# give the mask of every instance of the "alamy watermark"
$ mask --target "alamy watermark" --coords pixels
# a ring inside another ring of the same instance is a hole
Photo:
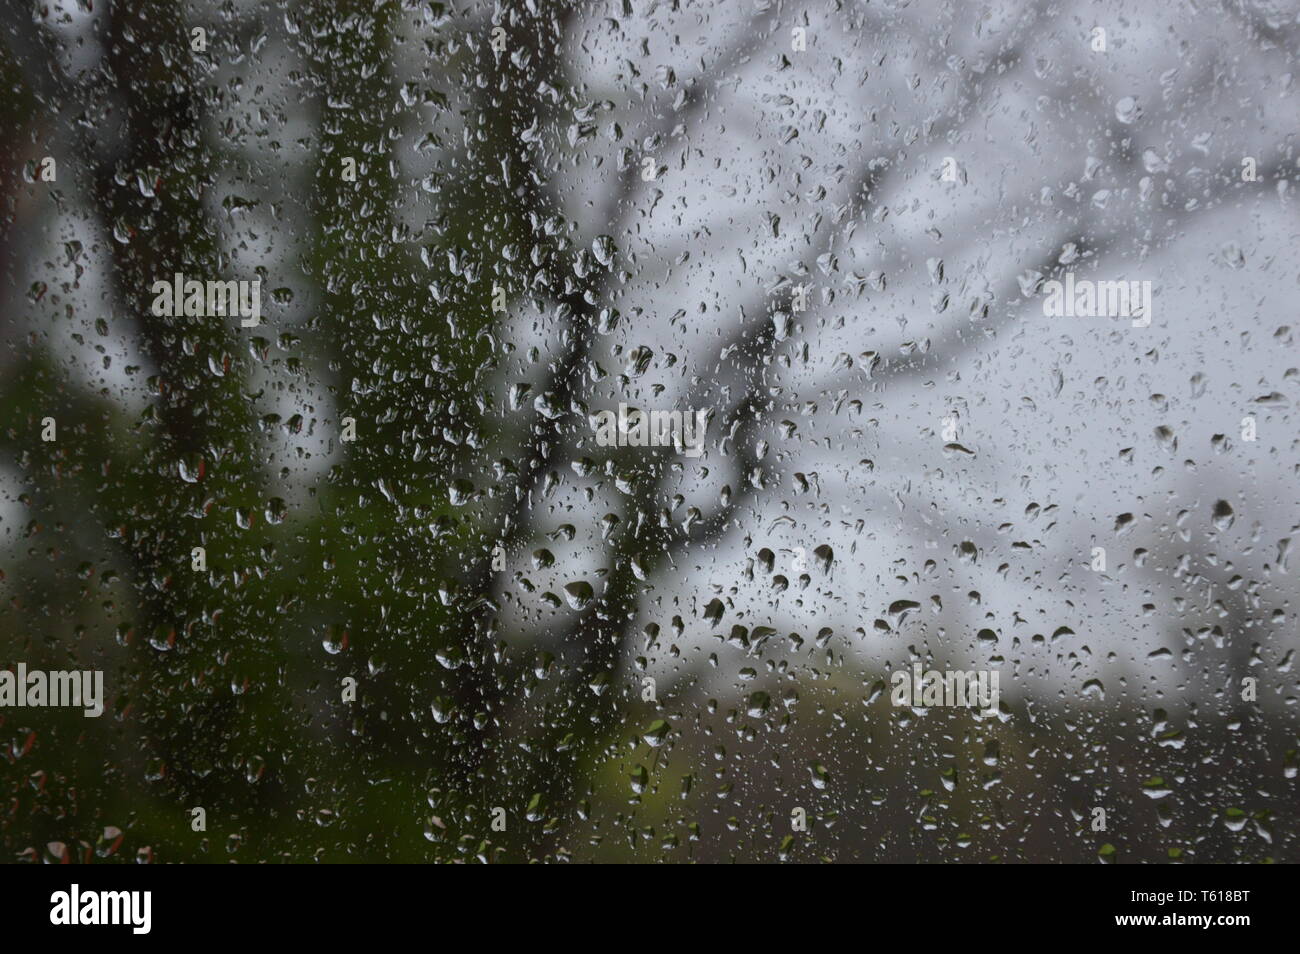
[[[674,446],[687,457],[698,458],[702,452],[708,412],[704,410],[682,412],[678,410],[641,412],[620,402],[617,414],[610,410],[601,411],[594,415],[595,438],[598,445],[604,447],[623,447]]]
[[[914,663],[911,672],[900,670],[892,675],[891,701],[893,705],[920,708],[935,706],[964,707],[977,707],[985,713],[996,713],[999,702],[999,675],[996,671],[982,670],[968,671],[956,670],[924,672],[921,663]]]
[[[237,315],[241,318],[241,327],[256,327],[261,321],[261,280],[200,281],[193,279],[186,280],[182,273],[176,273],[171,281],[160,279],[154,283],[151,290],[156,296],[152,305],[152,312],[155,316],[218,317]]]
[[[1076,280],[1073,272],[1066,272],[1064,283],[1052,279],[1044,284],[1043,315],[1049,317],[1108,317],[1131,318],[1133,327],[1145,328],[1151,324],[1153,313],[1152,281],[1108,281]]]
[[[25,663],[18,663],[16,674],[9,670],[0,670],[0,707],[82,707],[86,718],[99,717],[103,712],[103,671],[56,671],[28,670]]]
[[[144,890],[120,891],[81,890],[79,884],[73,883],[68,891],[56,891],[51,896],[50,924],[58,926],[79,926],[123,925],[132,927],[132,933],[139,935],[151,933],[151,891]]]

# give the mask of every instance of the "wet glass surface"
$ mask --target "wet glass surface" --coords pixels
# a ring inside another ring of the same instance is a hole
[[[1292,4],[1205,5],[689,2],[82,2],[8,5],[0,22],[0,314],[0,844],[4,861],[1296,861],[1297,846],[1297,472],[1297,16]]]

